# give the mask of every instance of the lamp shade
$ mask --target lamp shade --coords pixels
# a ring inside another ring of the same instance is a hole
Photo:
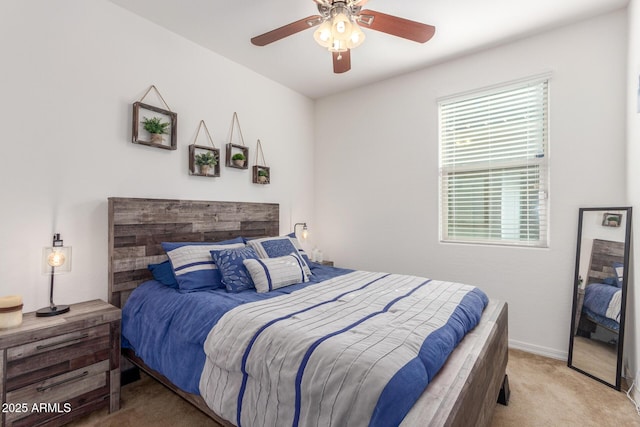
[[[344,12],[340,12],[335,15],[332,19],[332,27],[331,29],[333,38],[340,40],[348,40],[351,34],[351,29],[352,25],[348,16]]]
[[[353,23],[352,27],[352,31],[349,40],[347,41],[347,45],[349,49],[355,48],[361,45],[365,38],[364,32],[362,31],[357,23]]]
[[[331,45],[331,25],[330,21],[324,21],[314,33],[314,38],[319,45],[325,48],[329,48]]]
[[[306,240],[308,236],[308,228],[306,222],[302,223],[296,223],[294,226],[294,233],[297,237],[297,228],[299,225],[302,226],[302,231],[300,235],[300,237],[302,240]]]
[[[43,248],[42,263],[42,274],[56,274],[71,272],[72,249],[70,246],[52,246]]]

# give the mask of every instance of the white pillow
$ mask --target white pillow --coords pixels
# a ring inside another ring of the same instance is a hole
[[[253,259],[246,259],[242,262],[249,272],[258,293],[263,293],[294,284],[308,282],[309,280],[302,266],[302,261],[300,257],[294,254],[273,258]]]

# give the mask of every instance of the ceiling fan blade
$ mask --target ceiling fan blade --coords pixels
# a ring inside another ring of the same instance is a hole
[[[387,14],[371,10],[362,10],[358,16],[358,24],[368,28],[420,43],[424,43],[432,38],[435,32],[435,27],[433,26]]]
[[[313,15],[278,28],[252,38],[251,43],[257,46],[264,46],[309,28],[316,26],[322,22],[322,17],[319,15]]]
[[[332,52],[333,60],[333,65],[334,73],[343,73],[348,71],[351,69],[350,50],[343,52]]]

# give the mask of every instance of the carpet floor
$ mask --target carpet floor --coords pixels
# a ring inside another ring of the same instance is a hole
[[[496,405],[491,427],[594,426],[640,426],[640,417],[626,395],[568,368],[565,362],[547,358],[516,350],[510,350],[507,370],[511,392],[509,406]],[[199,426],[215,427],[220,426],[199,411],[152,379],[144,375],[141,380],[123,387],[121,393],[121,410],[110,415],[104,409],[72,423],[69,426],[126,427]]]

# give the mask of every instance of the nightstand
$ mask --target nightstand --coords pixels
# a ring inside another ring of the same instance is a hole
[[[60,426],[102,407],[108,407],[110,412],[118,411],[120,403],[120,336],[121,310],[99,299],[71,305],[68,313],[51,317],[36,317],[34,312],[24,314],[22,324],[16,328],[0,329],[0,380],[1,426],[35,425]]]

